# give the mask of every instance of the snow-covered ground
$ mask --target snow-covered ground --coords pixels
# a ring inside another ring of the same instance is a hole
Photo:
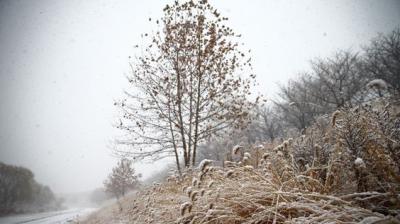
[[[88,214],[94,211],[94,208],[75,208],[61,211],[29,214],[16,215],[14,216],[0,217],[0,224],[58,224],[71,223],[76,220],[80,217]]]

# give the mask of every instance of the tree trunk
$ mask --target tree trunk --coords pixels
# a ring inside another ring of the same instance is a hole
[[[179,69],[179,54],[177,51],[176,59],[176,63],[175,68],[177,75],[177,94],[178,114],[179,126],[182,141],[183,153],[185,165],[185,167],[188,167],[190,162],[190,158],[188,157],[187,150],[186,141],[184,131],[184,127],[182,113],[182,105],[181,99],[182,101],[181,92],[181,75]]]
[[[198,142],[198,134],[199,118],[200,100],[201,92],[200,94],[201,88],[201,76],[199,73],[199,79],[197,89],[197,98],[196,107],[195,124],[194,142],[193,146],[192,163],[193,167],[195,165],[196,155],[197,146]]]
[[[200,31],[201,33],[200,28],[197,34],[198,41],[197,64],[197,74],[198,78],[196,107],[195,120],[195,125],[194,142],[193,146],[192,163],[193,167],[195,165],[196,155],[198,140],[198,136],[199,116],[200,105],[201,91],[201,81],[202,77],[201,70],[201,35]]]
[[[192,140],[193,142],[192,135],[192,130],[193,122],[192,124],[193,112],[193,75],[194,74],[190,73],[190,89],[189,100],[190,102],[189,107],[189,131],[188,136],[189,140],[188,145],[189,143],[188,150],[188,155],[189,159],[191,157],[192,145]]]
[[[171,117],[171,108],[170,104],[171,102],[169,98],[168,105],[168,114],[169,124],[171,136],[172,141],[173,145],[175,158],[178,171],[180,176],[182,175],[179,160],[179,158],[177,146],[175,142],[174,132],[173,129]]]

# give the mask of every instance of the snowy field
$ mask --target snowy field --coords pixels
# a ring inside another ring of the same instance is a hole
[[[94,208],[75,208],[61,211],[30,214],[15,215],[15,216],[0,217],[0,224],[58,224],[71,223],[76,220],[80,217],[88,214],[94,211]]]

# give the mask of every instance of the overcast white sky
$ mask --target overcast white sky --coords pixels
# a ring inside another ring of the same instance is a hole
[[[127,85],[124,75],[128,72],[128,56],[132,54],[134,44],[140,44],[140,34],[149,31],[148,18],[161,16],[163,6],[172,1],[148,0],[104,0],[92,1],[70,0],[40,1],[0,0],[0,161],[28,167],[35,173],[37,180],[49,186],[57,193],[84,191],[99,187],[117,160],[111,156],[108,142],[117,134],[111,125],[117,117],[117,111],[113,104],[113,99],[118,99]],[[288,78],[295,77],[296,73],[307,69],[309,60],[317,56],[327,57],[340,48],[358,50],[361,44],[365,44],[379,32],[386,33],[400,25],[400,0],[368,0],[308,1],[302,0],[280,1],[265,0],[253,1],[213,0],[213,4],[226,16],[230,17],[229,24],[237,33],[241,33],[246,47],[252,49],[253,63],[260,84],[257,91],[272,97],[276,89],[276,82],[284,83]],[[136,168],[146,176],[161,166],[139,164]]]

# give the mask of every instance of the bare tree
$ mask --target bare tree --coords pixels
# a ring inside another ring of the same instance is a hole
[[[139,56],[131,63],[132,73],[128,78],[132,86],[132,91],[126,93],[126,98],[116,103],[122,109],[123,117],[117,127],[125,131],[126,135],[124,139],[120,139],[116,142],[125,147],[117,150],[126,153],[140,159],[145,158],[160,159],[165,157],[174,156],[179,171],[181,160],[185,167],[195,164],[198,145],[205,140],[229,127],[241,128],[247,125],[249,112],[259,100],[258,96],[254,103],[249,100],[250,88],[254,83],[255,75],[251,74],[251,61],[241,49],[236,41],[238,37],[232,30],[224,24],[225,18],[205,0],[181,2],[176,1],[173,5],[167,5],[164,9],[164,17],[160,20],[152,20],[158,25],[158,31],[152,35],[144,34],[149,41],[148,45],[144,47],[143,54]]]
[[[389,89],[395,97],[400,98],[400,28],[398,28],[386,35],[381,35],[376,38],[372,40],[369,46],[365,47],[365,57],[364,70],[366,75],[371,79],[381,79],[389,84]]]
[[[258,109],[258,118],[255,122],[255,126],[260,140],[267,140],[273,143],[275,139],[283,136],[283,125],[279,116],[276,106],[266,106]]]
[[[314,90],[307,87],[308,84],[313,81],[312,77],[307,74],[301,74],[297,80],[292,80],[285,86],[280,86],[280,92],[277,94],[280,96],[280,100],[275,102],[279,116],[284,123],[287,128],[293,127],[300,131],[301,131],[312,123],[317,115],[323,114],[325,107],[321,105],[320,101],[315,97]]]
[[[134,189],[138,187],[139,183],[139,179],[141,176],[141,174],[136,174],[135,170],[132,165],[132,161],[127,159],[121,159],[118,163],[116,167],[113,168],[112,173],[108,177],[108,179],[104,181],[104,184],[106,191],[114,195],[117,199],[124,196],[127,192]]]
[[[314,80],[307,83],[307,88],[311,89],[310,93],[320,102],[322,106],[327,108],[326,112],[329,112],[345,106],[351,107],[360,103],[363,102],[364,95],[362,92],[365,88],[367,81],[366,76],[362,74],[361,65],[361,61],[358,55],[348,51],[338,51],[333,57],[325,59],[317,59],[312,62],[312,73]]]
[[[306,73],[300,74],[298,79],[292,80],[285,86],[281,86],[279,94],[281,100],[276,102],[280,114],[283,121],[290,127],[294,127],[299,130],[302,130],[313,122],[315,117],[329,113],[343,107],[352,107],[365,101],[365,87],[368,81],[367,77],[362,72],[361,65],[361,61],[358,55],[348,51],[339,51],[332,57],[325,59],[316,59],[311,62],[312,69],[310,73]]]

